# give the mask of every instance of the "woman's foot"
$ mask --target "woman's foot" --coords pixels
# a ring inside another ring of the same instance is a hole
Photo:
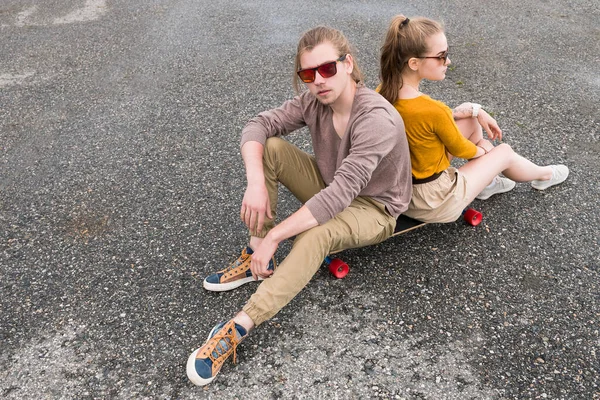
[[[490,184],[485,188],[482,191],[476,198],[480,200],[485,200],[493,195],[507,192],[511,190],[515,187],[516,183],[509,179],[504,177],[496,176]]]
[[[535,180],[531,182],[531,186],[535,189],[540,190],[544,190],[552,186],[557,185],[565,181],[569,174],[569,170],[567,166],[563,165],[551,165],[552,171],[552,177],[547,180]]]

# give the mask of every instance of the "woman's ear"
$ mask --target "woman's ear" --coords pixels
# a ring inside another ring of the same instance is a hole
[[[413,57],[409,59],[407,63],[409,68],[413,71],[417,71],[419,66],[420,60],[417,58]]]

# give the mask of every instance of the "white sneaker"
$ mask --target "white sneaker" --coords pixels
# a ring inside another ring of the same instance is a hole
[[[552,171],[552,177],[548,180],[535,180],[531,182],[531,186],[535,189],[540,190],[544,190],[552,186],[557,185],[565,181],[569,174],[569,170],[567,166],[563,165],[551,165]]]
[[[496,176],[490,184],[485,188],[482,191],[476,198],[480,200],[485,200],[493,195],[507,192],[511,190],[515,187],[516,183],[509,179],[504,177]]]

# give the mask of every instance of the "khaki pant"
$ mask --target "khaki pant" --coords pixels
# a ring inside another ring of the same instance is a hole
[[[465,176],[457,169],[453,167],[448,167],[439,178],[431,182],[420,184],[414,184],[412,197],[407,211],[403,215],[428,223],[446,223],[456,221],[461,215],[464,210],[471,202],[467,194],[467,181]]]
[[[327,222],[303,232],[296,237],[289,255],[279,265],[272,276],[264,280],[243,308],[257,326],[263,322],[271,318],[303,289],[322,264],[325,257],[333,252],[376,244],[390,237],[394,230],[396,221],[385,209],[383,205],[367,197],[358,197],[343,211]],[[278,182],[285,186],[303,203],[325,187],[314,158],[283,139],[271,138],[266,141],[263,159],[263,163],[266,183],[269,193],[273,217],[276,211]],[[274,226],[270,220],[263,235]]]

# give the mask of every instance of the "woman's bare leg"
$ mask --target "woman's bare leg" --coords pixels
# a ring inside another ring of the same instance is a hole
[[[464,137],[473,143],[476,144],[483,140],[483,130],[481,126],[478,122],[476,118],[466,118],[457,120],[456,119],[456,123],[460,131]],[[453,160],[453,157],[449,152],[447,155],[449,160]]]
[[[471,161],[459,168],[460,172],[465,175],[469,184],[467,196],[472,200],[493,180],[496,175],[502,173],[509,179],[520,182],[529,182],[535,180],[549,180],[552,176],[552,168],[549,166],[542,167],[535,164],[514,152],[510,146],[506,144],[500,144],[487,154]]]
[[[464,118],[462,119],[456,120],[456,123],[463,136],[475,144],[479,142],[483,137],[483,130],[481,126],[478,122],[476,118]]]

